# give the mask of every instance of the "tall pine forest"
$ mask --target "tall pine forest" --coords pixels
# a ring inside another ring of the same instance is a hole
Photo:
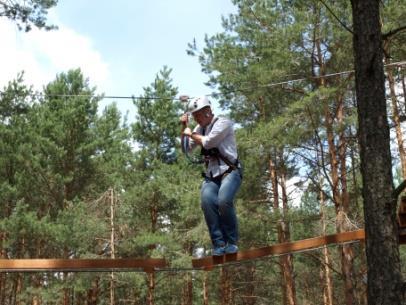
[[[86,258],[166,258],[169,267],[149,274],[137,269],[132,272],[0,272],[0,305],[161,305],[218,305],[259,305],[266,304],[299,305],[367,305],[367,266],[364,241],[318,248],[313,250],[217,266],[209,271],[192,269],[191,259],[211,254],[210,239],[200,206],[201,165],[190,163],[181,152],[179,118],[184,111],[177,85],[173,83],[171,67],[163,66],[153,80],[145,80],[144,92],[131,100],[136,113],[133,118],[119,111],[118,100],[101,108],[103,96],[79,68],[61,72],[38,93],[26,82],[22,71],[0,91],[0,259],[37,258],[81,259]],[[237,13],[223,17],[223,31],[198,42],[191,40],[185,51],[200,63],[202,71],[208,76],[207,94],[218,101],[222,112],[234,120],[240,159],[244,168],[243,182],[236,201],[240,235],[239,248],[243,250],[364,228],[361,164],[354,65],[352,8],[350,1],[294,0],[233,0]],[[380,13],[388,120],[390,131],[394,188],[406,180],[406,79],[406,1],[380,1]],[[401,273],[406,280],[406,246],[399,246]]]

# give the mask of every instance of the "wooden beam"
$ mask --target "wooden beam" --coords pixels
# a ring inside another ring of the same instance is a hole
[[[283,243],[265,247],[241,251],[236,254],[229,254],[222,256],[213,256],[197,259],[193,259],[192,262],[193,267],[198,268],[202,268],[208,270],[212,269],[214,265],[230,262],[249,260],[272,255],[281,255],[311,249],[330,244],[342,243],[352,241],[361,240],[365,240],[365,231],[361,229],[359,230],[353,231],[318,237],[292,242]]]
[[[78,272],[101,271],[134,271],[135,269],[139,269],[145,272],[152,272],[157,268],[167,267],[167,263],[165,259],[155,259],[149,258],[151,259],[0,259],[0,272],[26,272],[49,271],[66,271]]]

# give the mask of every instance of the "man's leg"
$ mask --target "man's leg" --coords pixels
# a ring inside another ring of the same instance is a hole
[[[201,205],[209,232],[212,243],[213,244],[214,252],[219,252],[213,254],[221,255],[223,250],[218,248],[224,248],[225,244],[223,233],[220,226],[220,218],[218,200],[218,196],[219,186],[214,182],[206,178],[202,185],[201,192]]]
[[[236,245],[238,240],[238,225],[236,213],[234,205],[234,201],[236,194],[239,189],[242,180],[240,174],[238,170],[235,170],[223,178],[219,191],[218,196],[218,201],[220,217],[220,225],[225,234],[224,238],[226,243],[230,245]]]

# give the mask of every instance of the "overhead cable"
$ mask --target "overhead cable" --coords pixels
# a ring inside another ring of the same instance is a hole
[[[183,101],[182,96],[177,97],[179,98],[163,97],[159,97],[153,96],[149,97],[143,96],[121,96],[117,95],[89,94],[53,94],[35,93],[30,96],[43,97],[53,97],[55,98],[60,97],[64,98],[71,97],[98,98],[103,99],[120,99],[143,100],[164,100],[179,101]],[[296,79],[292,79],[284,81],[277,82],[260,85],[249,87],[242,89],[231,90],[226,93],[229,93],[256,89],[259,88],[269,88],[283,85],[290,84],[307,80],[314,80],[324,78],[328,78],[341,75],[345,75],[356,72],[354,70],[344,71],[338,72],[317,76],[304,77]],[[401,67],[406,65],[406,61],[393,62],[395,63],[384,64],[384,67],[389,67],[394,66]],[[216,93],[206,94],[206,96],[213,96],[221,94],[220,92],[214,92]],[[4,94],[4,91],[0,91],[0,96]]]

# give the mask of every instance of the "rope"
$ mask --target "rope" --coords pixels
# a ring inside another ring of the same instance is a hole
[[[204,161],[202,159],[194,158],[193,157],[189,155],[189,144],[190,142],[189,137],[185,136],[182,136],[182,151],[186,157],[188,161],[192,164],[202,164]]]

